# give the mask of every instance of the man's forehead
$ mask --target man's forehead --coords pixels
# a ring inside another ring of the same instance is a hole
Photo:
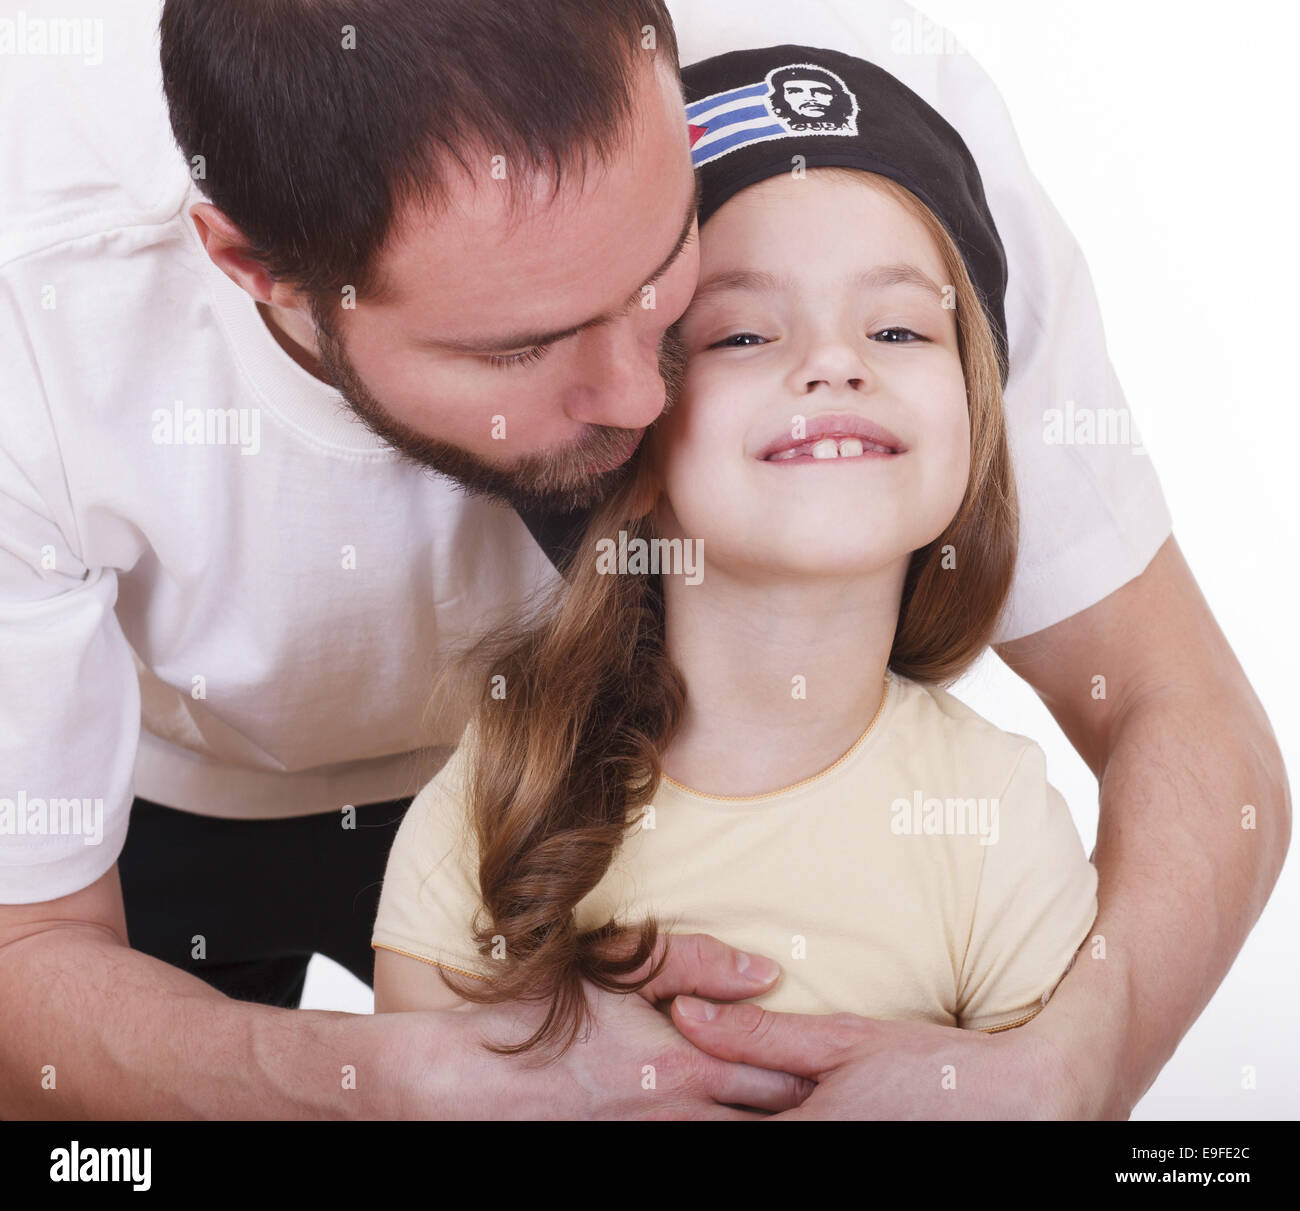
[[[424,270],[440,264],[484,267],[507,262],[523,274],[532,266],[554,261],[554,250],[570,243],[579,251],[611,237],[621,237],[624,244],[633,244],[647,233],[646,216],[653,214],[655,228],[671,228],[671,235],[676,235],[689,201],[693,213],[696,189],[689,160],[684,152],[676,175],[647,180],[640,214],[616,203],[628,200],[628,191],[618,190],[606,198],[598,191],[577,200],[565,191],[522,208],[508,210],[498,201],[477,206],[458,206],[411,225],[401,239],[386,249],[385,259],[398,287],[425,282]]]
[[[491,209],[461,208],[412,231],[387,258],[387,305],[407,312],[400,320],[403,334],[416,344],[469,352],[504,351],[547,342],[625,311],[640,290],[670,268],[690,235],[698,202],[698,180],[691,168],[686,139],[682,139],[676,174],[660,171],[647,177],[641,190],[616,189],[607,199],[598,192],[577,201],[563,192],[511,221],[500,203]]]
[[[483,326],[472,329],[474,334],[428,336],[418,339],[417,343],[446,350],[475,353],[497,352],[553,343],[626,313],[642,299],[642,291],[669,271],[682,254],[692,232],[699,194],[695,189],[683,213],[682,224],[669,251],[648,273],[643,270],[623,279],[623,295],[616,298],[618,269],[612,267],[608,280],[582,274],[582,297],[565,298],[563,290],[546,294],[543,319],[520,322],[515,316],[536,314],[537,295],[522,300],[523,306],[509,315],[499,313],[494,317],[484,317]],[[654,254],[648,242],[644,248],[634,248],[634,256],[643,259]],[[562,257],[557,256],[555,266],[558,271]],[[513,301],[520,301],[516,292]]]
[[[585,261],[608,256],[601,248],[629,252],[643,238],[655,241],[662,255],[677,232],[686,199],[695,189],[683,103],[675,74],[667,73],[659,99],[641,104],[636,135],[621,153],[607,160],[578,156],[559,173],[552,168],[514,165],[484,148],[457,157],[447,168],[439,195],[426,203],[417,197],[407,203],[396,218],[382,256],[383,302],[394,305],[427,300],[430,283],[452,277],[452,288],[473,284],[463,278],[509,272],[517,279],[552,275],[556,264],[581,272]]]
[[[516,166],[512,174],[508,163],[495,164],[493,153],[486,149],[477,149],[452,159],[444,157],[435,168],[440,182],[435,194],[409,196],[398,207],[389,230],[382,257],[393,302],[410,277],[411,258],[465,248],[466,239],[475,241],[466,251],[489,249],[508,242],[524,229],[538,229],[563,223],[567,212],[573,213],[581,185],[578,168],[559,182],[542,170]]]

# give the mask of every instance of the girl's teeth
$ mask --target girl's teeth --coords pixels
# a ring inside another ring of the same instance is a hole
[[[792,459],[806,454],[817,460],[860,457],[868,450],[875,452],[890,453],[889,449],[876,443],[857,438],[836,439],[832,438],[824,438],[807,445],[789,448],[770,456],[771,462]]]

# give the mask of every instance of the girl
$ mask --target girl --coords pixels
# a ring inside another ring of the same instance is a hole
[[[771,1010],[907,1018],[992,1032],[1020,1025],[1041,1009],[1096,917],[1096,875],[1035,743],[992,726],[945,690],[985,649],[1010,585],[1016,550],[1016,503],[1002,415],[1005,261],[972,161],[956,133],[909,90],[872,65],[829,51],[787,46],[720,56],[686,70],[694,158],[702,178],[700,287],[678,327],[689,358],[681,397],[644,442],[625,485],[593,517],[558,600],[514,632],[483,644],[488,688],[456,754],[411,805],[391,854],[375,932],[378,1010],[542,998],[550,1010],[533,1037],[502,1052],[569,1046],[585,1024],[584,982],[631,992],[662,928],[702,932],[781,962],[782,977],[758,1002]],[[637,945],[614,954],[606,944],[628,926]]]

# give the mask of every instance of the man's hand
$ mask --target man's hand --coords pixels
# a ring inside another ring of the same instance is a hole
[[[781,1072],[728,1061],[703,1053],[680,1035],[667,1015],[654,1007],[683,993],[726,1001],[743,1000],[768,990],[780,971],[772,960],[745,954],[707,935],[663,935],[655,953],[668,952],[661,973],[637,995],[609,993],[587,985],[590,1027],[561,1058],[538,1052],[512,1058],[488,1051],[482,1043],[507,1044],[524,1039],[540,1024],[547,1006],[515,1002],[491,1007],[467,1003],[437,1014],[444,1058],[450,1050],[456,1058],[452,1072],[429,1063],[430,1015],[424,1012],[384,1013],[375,1018],[389,1024],[394,1032],[393,1079],[404,1083],[404,1111],[414,1117],[426,1117],[429,1106],[443,1100],[437,1090],[451,1084],[459,1089],[458,1117],[481,1119],[751,1119],[798,1106],[813,1088],[812,1082]]]
[[[1077,1117],[1078,1090],[1050,1039],[1026,1026],[991,1034],[924,1023],[874,1020],[850,1014],[808,1015],[768,1012],[752,1004],[716,1005],[688,996],[674,1000],[671,1016],[683,1034],[701,1048],[723,1059],[784,1071],[818,1082],[808,1098],[776,1119],[870,1119],[949,1120],[1052,1119]]]
[[[543,1008],[530,1005],[363,1014],[277,1008],[231,1000],[194,975],[129,948],[116,866],[90,887],[44,904],[0,907],[0,1117],[54,1119],[319,1119],[611,1117],[755,1117],[729,1108],[734,1103],[771,1111],[797,1105],[810,1086],[794,1078],[719,1060],[696,1051],[645,998],[593,992],[596,1029],[561,1065],[547,1066],[493,1054],[481,1046],[481,1037],[512,1040],[523,1024],[531,1034]],[[772,985],[777,970],[707,937],[669,937],[667,967],[645,993],[653,1001],[689,992],[724,1000],[756,996]]]

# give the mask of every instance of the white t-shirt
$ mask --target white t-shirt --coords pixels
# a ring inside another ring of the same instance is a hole
[[[0,562],[0,903],[45,901],[89,885],[112,866],[124,842],[133,793],[202,814],[247,818],[300,815],[417,792],[455,745],[467,714],[462,701],[426,712],[434,676],[460,643],[556,576],[517,516],[406,463],[352,417],[337,393],[302,370],[276,343],[249,298],[206,258],[187,212],[199,196],[170,134],[157,64],[157,0],[118,0],[104,15],[98,54],[6,56],[0,79]],[[1025,166],[1007,113],[991,82],[967,55],[906,53],[917,16],[898,0],[679,0],[671,4],[684,64],[728,50],[789,42],[832,47],[882,64],[935,106],[970,144],[1008,254],[1011,363],[1007,407],[1023,516],[1017,579],[998,640],[1029,634],[1090,606],[1141,572],[1170,531],[1171,521],[1150,460],[1121,445],[1045,444],[1043,412],[1072,399],[1078,407],[1123,409],[1085,265],[1074,242]],[[62,15],[45,0],[29,0],[26,17]]]

